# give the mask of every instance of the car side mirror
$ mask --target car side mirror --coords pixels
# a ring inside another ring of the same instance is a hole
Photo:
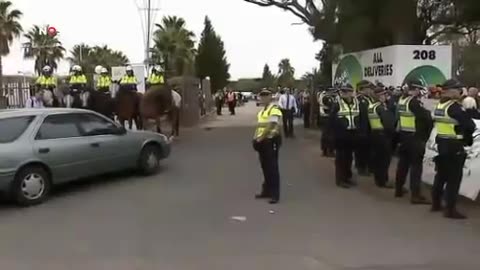
[[[116,135],[123,135],[127,133],[127,130],[122,126],[115,128],[113,133]]]

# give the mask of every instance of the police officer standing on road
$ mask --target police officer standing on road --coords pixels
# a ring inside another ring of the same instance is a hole
[[[440,100],[434,112],[434,120],[437,133],[436,140],[438,150],[438,154],[435,158],[437,172],[435,178],[432,193],[432,211],[434,212],[442,210],[443,187],[446,186],[446,208],[444,214],[445,217],[455,219],[464,219],[467,217],[456,210],[456,203],[459,190],[463,175],[463,168],[467,155],[464,149],[464,145],[471,146],[473,143],[472,135],[476,127],[471,117],[467,112],[463,110],[459,102],[461,95],[463,86],[457,81],[452,79],[445,82],[442,86],[444,91]]]
[[[356,146],[357,138],[360,125],[360,114],[359,101],[354,95],[354,88],[349,84],[340,87],[340,97],[338,98],[338,102],[332,108],[329,119],[329,123],[335,137],[335,149],[336,153],[335,158],[335,174],[337,187],[348,188],[356,184],[352,180],[352,172],[351,170],[354,150]]]
[[[368,122],[368,109],[372,102],[371,96],[373,95],[374,84],[366,80],[361,80],[357,85],[357,96],[359,103],[361,114],[360,120],[362,124],[358,134],[359,135],[357,147],[355,151],[355,165],[359,174],[365,176],[369,174],[370,161],[371,155],[368,135],[369,137],[368,125],[364,124]]]
[[[335,102],[335,96],[333,88],[328,88],[320,93],[318,97],[319,109],[320,124],[321,130],[321,148],[324,156],[334,156],[334,147],[333,143],[332,132],[328,124],[329,115],[332,107]]]
[[[263,171],[264,179],[261,192],[255,196],[257,199],[268,198],[270,199],[269,203],[274,204],[278,203],[280,198],[280,180],[278,160],[279,149],[281,145],[280,121],[282,117],[282,113],[278,106],[272,103],[272,93],[267,90],[262,90],[259,94],[261,103],[265,107],[257,114],[257,126],[253,141],[253,147],[258,153],[261,166]]]
[[[407,83],[408,90],[408,94],[401,97],[398,103],[398,118],[399,140],[399,159],[397,167],[395,187],[395,198],[403,197],[404,193],[404,186],[407,175],[410,170],[410,178],[411,204],[430,204],[421,193],[421,180],[423,169],[423,161],[426,143],[433,128],[433,121],[430,112],[424,108],[419,98],[421,90],[425,88],[419,80],[413,80]]]
[[[392,155],[392,138],[395,131],[395,117],[393,113],[389,111],[386,104],[387,100],[387,92],[382,85],[377,85],[374,91],[374,95],[371,103],[368,109],[368,115],[370,130],[370,145],[372,149],[372,164],[375,183],[378,187],[385,188],[393,188],[393,185],[388,184],[388,180],[389,178],[388,173]]]

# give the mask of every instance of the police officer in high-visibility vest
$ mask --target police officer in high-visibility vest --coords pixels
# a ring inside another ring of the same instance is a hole
[[[53,91],[57,86],[57,80],[52,74],[52,70],[50,66],[47,65],[42,68],[42,73],[37,79],[35,83],[37,89],[42,90],[48,90]]]
[[[399,134],[399,146],[398,150],[399,160],[397,166],[395,186],[395,198],[403,197],[405,192],[404,187],[407,175],[410,171],[410,180],[411,204],[430,204],[427,200],[421,193],[421,180],[423,169],[423,160],[425,152],[426,143],[433,128],[433,122],[430,111],[426,110],[420,100],[420,94],[424,87],[422,83],[418,80],[412,80],[407,83],[408,90],[407,95],[403,95],[399,100],[397,108],[397,127]]]
[[[135,91],[136,93],[137,89],[138,81],[134,73],[132,66],[127,66],[126,69],[125,74],[121,79],[119,83],[120,85],[120,91]]]
[[[355,152],[355,166],[359,174],[364,176],[369,175],[371,169],[370,162],[371,153],[369,144],[368,115],[368,109],[372,101],[373,89],[376,87],[373,83],[367,80],[361,80],[357,85],[357,100],[358,98],[361,114],[360,120],[362,124],[358,132],[358,143]]]
[[[329,124],[335,138],[335,174],[337,187],[348,188],[355,185],[352,179],[352,170],[353,154],[356,147],[358,133],[360,126],[360,112],[359,101],[354,95],[354,88],[349,84],[340,86],[340,95],[337,102],[332,107],[329,118]]]
[[[72,74],[69,79],[69,87],[71,91],[73,91],[84,90],[87,84],[87,79],[85,75],[83,74],[81,66],[75,64],[72,68]]]
[[[147,79],[147,87],[149,87],[149,88],[153,86],[162,85],[165,83],[164,80],[164,78],[162,74],[162,70],[161,66],[154,66],[151,73]]]
[[[326,90],[322,91],[319,95],[317,100],[319,104],[319,112],[321,132],[321,142],[320,140],[322,152],[324,156],[334,156],[334,148],[332,135],[331,129],[329,129],[328,121],[330,112],[332,107],[336,100],[335,89],[333,88],[327,88]]]
[[[272,93],[267,90],[263,90],[259,93],[260,103],[264,106],[257,116],[257,127],[255,131],[253,142],[253,147],[258,153],[261,166],[263,171],[264,179],[261,192],[255,196],[258,199],[267,198],[265,199],[270,199],[269,203],[274,204],[278,203],[280,198],[280,180],[278,160],[279,149],[281,145],[281,140],[280,124],[282,113],[278,106],[272,103]]]
[[[387,100],[387,92],[382,85],[377,85],[374,91],[374,95],[372,97],[372,101],[368,109],[368,116],[370,131],[369,139],[370,139],[372,166],[375,183],[379,188],[393,188],[393,185],[388,183],[389,179],[388,173],[392,155],[392,138],[395,131],[395,116],[392,112],[388,110],[386,102]]]
[[[103,67],[102,66],[100,75],[97,80],[97,87],[96,87],[98,91],[107,95],[111,94],[110,93],[110,88],[112,84],[112,80],[110,76],[109,75],[107,68]]]
[[[458,193],[463,175],[463,168],[467,155],[463,146],[471,146],[473,143],[472,135],[476,127],[470,115],[463,110],[459,101],[461,97],[462,89],[463,85],[456,80],[452,79],[446,81],[442,86],[443,92],[440,101],[436,107],[434,113],[435,126],[437,134],[436,139],[438,154],[435,158],[436,166],[436,174],[432,191],[432,206],[431,210],[435,212],[443,210],[442,200],[445,196],[446,201],[446,207],[444,213],[444,217],[455,219],[464,219],[467,217],[457,211],[456,205]],[[446,194],[443,197],[444,185]]]

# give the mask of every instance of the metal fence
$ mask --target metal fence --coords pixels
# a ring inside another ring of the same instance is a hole
[[[22,82],[11,82],[3,85],[3,87],[0,91],[0,108],[24,108],[26,100],[30,97],[30,85],[27,81],[26,83]]]

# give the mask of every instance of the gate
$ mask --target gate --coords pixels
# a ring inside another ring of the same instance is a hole
[[[28,83],[12,82],[4,84],[4,88],[1,90],[0,101],[0,108],[24,108],[26,100],[30,97],[30,84]]]

